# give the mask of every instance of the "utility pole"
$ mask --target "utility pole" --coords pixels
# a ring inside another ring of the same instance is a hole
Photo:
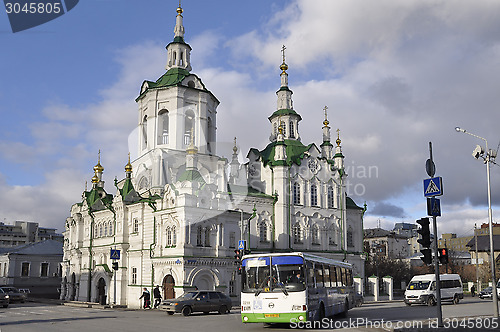
[[[477,238],[476,223],[474,229],[475,246],[475,250],[476,258],[475,262],[476,268],[476,277],[477,291],[480,292],[481,290],[481,286],[479,282],[479,276],[478,257],[478,251],[477,242]]]

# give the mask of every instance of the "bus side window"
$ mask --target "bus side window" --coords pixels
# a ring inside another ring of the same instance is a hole
[[[353,285],[353,281],[352,270],[348,269],[346,270],[347,272],[347,285],[350,287],[354,286]]]
[[[325,287],[331,287],[330,276],[330,270],[328,265],[324,265],[324,283]]]
[[[332,287],[337,287],[337,281],[336,270],[335,266],[331,266],[330,269],[330,278]]]
[[[341,267],[336,267],[337,277],[337,287],[341,287],[343,286],[342,273]]]
[[[315,275],[313,266],[311,262],[307,262],[306,264],[307,276],[307,283],[308,287],[310,287],[314,288],[315,286],[314,273]]]
[[[323,265],[321,264],[316,263],[315,265],[316,277],[316,283],[317,287],[323,287]]]

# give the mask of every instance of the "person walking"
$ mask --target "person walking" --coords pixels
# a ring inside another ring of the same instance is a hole
[[[143,308],[146,309],[151,309],[150,298],[150,293],[147,288],[143,288],[143,292],[140,298],[138,299],[143,299],[144,303]]]
[[[158,285],[154,288],[153,292],[153,296],[155,300],[153,309],[157,309],[158,307],[161,303],[161,293],[159,287],[159,285]]]
[[[475,297],[475,293],[476,289],[474,283],[471,288],[471,293],[472,297]]]

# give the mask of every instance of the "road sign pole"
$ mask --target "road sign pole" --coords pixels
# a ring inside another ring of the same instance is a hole
[[[436,288],[437,306],[437,310],[438,326],[443,327],[442,309],[441,305],[440,282],[439,261],[438,256],[438,242],[437,221],[437,217],[434,215],[432,216],[433,220],[434,242],[435,263],[434,264],[435,268]],[[432,142],[429,143],[430,162],[425,164],[432,165],[432,169],[428,169],[427,172],[430,177],[434,176],[435,170],[435,166],[433,161],[432,150]],[[442,189],[442,182],[440,185]]]
[[[443,325],[442,311],[441,302],[440,285],[440,281],[439,274],[440,276],[439,267],[438,249],[437,228],[437,217],[433,216],[434,243],[435,261],[434,265],[435,265],[436,288],[437,306],[438,327],[442,327]]]
[[[117,295],[116,287],[117,289],[116,275],[118,270],[114,270],[114,295],[113,304],[116,305],[116,293]],[[115,249],[116,251],[116,247],[115,245]]]

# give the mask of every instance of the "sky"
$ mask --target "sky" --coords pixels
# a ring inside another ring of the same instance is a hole
[[[442,216],[438,218],[438,234],[454,232],[459,236],[471,235],[475,224],[488,223],[486,165],[472,156],[472,152],[483,140],[454,130],[458,126],[487,140],[490,149],[497,150],[500,140],[499,122],[500,34],[500,2],[495,0],[460,1],[398,0],[288,0],[218,1],[186,0],[182,2],[186,42],[190,44],[192,70],[221,102],[217,113],[217,140],[230,144],[236,135],[243,159],[250,148],[262,149],[268,144],[271,127],[267,118],[276,110],[276,93],[280,84],[281,47],[285,44],[290,88],[293,92],[294,109],[302,116],[299,128],[303,143],[321,145],[323,109],[326,105],[332,133],[339,129],[349,182],[348,193],[359,205],[368,204],[363,227],[391,229],[397,221],[411,223],[427,214],[422,181],[428,177],[425,167],[431,141],[437,176],[443,177]],[[136,100],[143,80],[154,81],[164,73],[167,57],[165,46],[173,40],[177,0],[85,0],[59,18],[28,30],[12,33],[6,11],[0,11],[0,112],[3,121],[0,136],[0,221],[11,224],[16,220],[34,221],[62,232],[72,204],[80,201],[86,182],[90,183],[100,149],[107,191],[114,194],[113,178],[123,179],[128,150],[126,141],[138,122]],[[491,190],[494,221],[500,204],[500,166],[491,163]]]

